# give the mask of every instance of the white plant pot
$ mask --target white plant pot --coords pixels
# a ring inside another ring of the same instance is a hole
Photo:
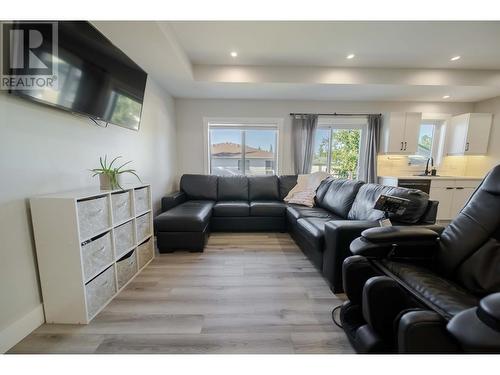
[[[104,174],[100,174],[99,177],[100,185],[100,189],[103,190],[115,190],[121,188],[118,186],[112,186],[109,176]],[[118,185],[122,186],[122,176],[118,174],[117,179]]]

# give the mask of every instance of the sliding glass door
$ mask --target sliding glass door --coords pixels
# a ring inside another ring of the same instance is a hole
[[[319,171],[327,172],[338,178],[358,179],[359,162],[363,152],[361,145],[363,142],[366,125],[366,120],[362,119],[348,119],[344,122],[336,119],[329,122],[324,120],[319,123],[316,133],[314,148],[314,154],[312,172]]]

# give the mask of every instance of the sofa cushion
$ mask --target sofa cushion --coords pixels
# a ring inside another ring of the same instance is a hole
[[[381,211],[373,208],[378,198],[381,194],[388,194],[391,188],[387,186],[375,184],[366,184],[360,188],[351,208],[348,214],[348,219],[353,220],[378,220],[384,217],[384,213]]]
[[[160,232],[200,232],[204,230],[208,224],[214,202],[210,201],[192,200],[183,203],[155,217],[154,222],[155,231]]]
[[[325,223],[331,220],[328,218],[324,218],[308,217],[298,219],[296,229],[300,234],[307,242],[311,248],[317,252],[323,252],[325,243],[324,239]]]
[[[334,179],[332,177],[328,177],[322,181],[316,190],[315,202],[318,206],[318,202],[322,201],[325,195],[328,190],[330,185]]]
[[[276,217],[280,217],[285,215],[286,208],[286,204],[282,202],[278,201],[250,201],[250,216],[256,216],[269,217],[267,216]]]
[[[409,224],[413,224],[417,223],[425,212],[427,208],[429,195],[419,190],[387,186],[376,184],[364,184],[359,190],[351,209],[348,215],[348,219],[353,220],[377,220],[383,218],[384,214],[382,211],[373,208],[377,200],[381,194],[389,195],[408,199],[410,203],[405,212],[402,215],[390,214],[391,220],[400,223]]]
[[[391,219],[397,222],[409,224],[414,224],[420,221],[422,217],[425,213],[427,209],[429,200],[429,196],[428,194],[417,189],[411,189],[396,187],[392,187],[388,195],[402,198],[410,200],[410,204],[402,215],[392,214],[389,215]]]
[[[221,177],[218,177],[218,201],[248,201],[248,177],[244,176],[225,176]]]
[[[253,177],[248,177],[249,201],[266,200],[275,201],[279,200],[279,184],[277,176],[251,176]]]
[[[287,196],[290,191],[297,183],[297,175],[284,175],[278,177],[279,181],[279,188],[280,200],[282,200]]]
[[[416,297],[429,306],[449,318],[466,309],[474,307],[478,304],[478,299],[458,285],[447,279],[440,277],[427,268],[417,266],[415,265],[385,260],[380,263],[406,287],[410,289]]]
[[[249,203],[246,201],[219,201],[214,205],[213,210],[213,216],[222,217],[242,217],[249,216]]]
[[[308,217],[327,218],[331,220],[337,219],[341,219],[332,213],[324,209],[319,207],[315,207],[311,208],[303,206],[291,204],[288,204],[287,209],[287,215],[290,219],[297,220],[304,217]]]
[[[208,175],[185,174],[181,177],[180,184],[180,188],[186,195],[188,200],[217,200],[217,184],[218,176]]]
[[[326,209],[343,218],[347,218],[349,212],[360,188],[363,184],[363,182],[359,181],[344,179],[332,179],[326,191],[321,197],[317,195],[317,204],[318,206]]]

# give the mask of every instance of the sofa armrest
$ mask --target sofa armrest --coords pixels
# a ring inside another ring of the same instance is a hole
[[[439,239],[439,233],[428,228],[418,227],[393,226],[391,227],[381,227],[369,229],[362,232],[360,237],[353,241],[350,246],[350,251],[355,255],[361,255],[370,258],[412,259],[429,259],[434,255]]]
[[[164,212],[169,210],[177,206],[186,201],[186,194],[183,192],[175,192],[163,197],[161,201],[161,211]]]
[[[336,293],[343,291],[342,280],[342,265],[344,260],[351,255],[349,248],[352,241],[361,235],[364,230],[378,226],[378,221],[335,220],[325,223],[325,249],[323,255],[323,274],[328,280],[332,289]]]
[[[438,207],[439,205],[439,201],[428,200],[428,204],[426,210],[420,219],[419,223],[417,224],[435,224],[437,216]]]
[[[415,228],[424,228],[429,229],[441,235],[444,230],[447,227],[439,224],[428,224],[422,225],[418,224],[414,226],[412,227]]]
[[[397,341],[398,353],[424,354],[427,353],[456,353],[462,351],[457,342],[446,330],[447,321],[437,313],[433,311],[418,308],[411,309],[401,312],[399,320],[397,323]]]
[[[478,306],[463,311],[455,315],[447,324],[447,330],[460,344],[463,350],[467,352],[482,353],[500,353],[500,293],[494,293],[480,299]]]
[[[368,241],[375,243],[385,243],[389,242],[393,243],[421,241],[435,240],[439,238],[439,234],[432,230],[427,228],[417,227],[392,226],[388,227],[382,227],[372,228],[365,230],[361,233],[361,236]]]

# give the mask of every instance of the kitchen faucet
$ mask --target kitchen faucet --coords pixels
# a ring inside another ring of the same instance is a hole
[[[431,174],[431,171],[429,169],[429,160],[431,163],[431,168],[434,167],[433,161],[433,157],[429,157],[427,160],[426,167],[424,173],[425,176],[427,176]]]

